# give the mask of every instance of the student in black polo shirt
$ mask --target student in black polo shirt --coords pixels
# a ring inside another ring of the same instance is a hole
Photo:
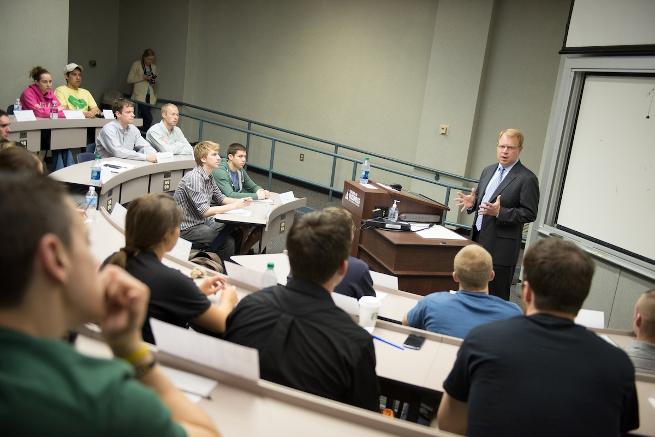
[[[371,336],[354,322],[349,315],[336,306],[330,295],[347,271],[352,228],[352,220],[348,214],[336,214],[324,211],[316,211],[304,215],[293,224],[287,238],[287,247],[292,276],[284,287],[280,285],[263,289],[244,298],[228,318],[224,339],[259,350],[261,378],[325,397],[375,411],[379,409],[379,389],[375,366],[375,352]]]
[[[588,294],[595,266],[589,256],[572,243],[553,238],[538,241],[527,253],[524,259],[523,301],[526,315],[480,326],[472,330],[461,345],[455,364],[443,385],[445,391],[438,413],[438,426],[443,430],[475,436],[616,436],[639,427],[639,419],[634,368],[625,352],[611,345],[596,334],[574,323],[574,319]]]
[[[193,325],[215,334],[224,332],[227,315],[232,311],[237,301],[235,286],[228,286],[219,275],[207,278],[197,287],[192,279],[177,270],[165,266],[161,261],[164,255],[174,247],[179,237],[180,232],[181,212],[173,198],[165,194],[147,194],[131,202],[127,211],[125,232],[126,244],[120,251],[110,256],[105,262],[121,266],[138,279],[147,284],[151,291],[148,307],[148,317],[144,322],[142,333],[145,341],[155,344],[149,321],[151,317],[186,328]],[[212,304],[207,297],[221,290],[222,294],[218,304]]]

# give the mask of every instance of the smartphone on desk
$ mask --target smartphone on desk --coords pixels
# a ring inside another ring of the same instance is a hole
[[[404,346],[410,349],[419,350],[422,346],[425,341],[425,337],[419,336],[414,334],[410,334],[406,339],[404,342]]]

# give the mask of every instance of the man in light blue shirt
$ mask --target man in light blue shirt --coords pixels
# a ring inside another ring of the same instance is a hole
[[[132,124],[134,117],[134,103],[127,99],[119,98],[112,104],[112,110],[116,118],[116,120],[106,124],[102,129],[96,140],[96,150],[102,158],[113,157],[153,162],[157,162],[156,151],[145,139],[141,137],[139,129]]]
[[[522,315],[521,309],[515,304],[504,300],[496,296],[489,295],[488,284],[494,277],[491,255],[482,247],[477,245],[469,245],[460,250],[454,260],[454,267],[453,278],[459,285],[459,290],[432,293],[421,299],[415,307],[409,311],[404,318],[403,323],[410,326],[453,337],[464,338],[473,327],[486,323]]]
[[[177,125],[179,120],[179,111],[177,107],[170,103],[166,103],[161,108],[161,114],[162,120],[148,129],[146,136],[146,140],[156,149],[161,152],[169,152],[175,155],[193,155],[193,148],[185,137],[181,130]]]

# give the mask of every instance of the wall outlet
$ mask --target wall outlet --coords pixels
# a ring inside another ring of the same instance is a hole
[[[300,161],[304,161],[304,154],[302,153],[300,153],[299,158]]]
[[[170,179],[164,179],[163,182],[163,191],[166,192],[170,191],[171,184]]]
[[[113,203],[112,198],[108,198],[106,202],[106,207],[107,211],[111,213],[113,207]]]
[[[439,127],[439,131],[440,135],[447,135],[448,133],[449,125],[445,124],[441,124]]]
[[[281,233],[285,232],[286,228],[286,225],[285,221],[281,221],[280,224],[280,233]]]

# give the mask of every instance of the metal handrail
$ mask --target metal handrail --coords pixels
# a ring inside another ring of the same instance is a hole
[[[172,103],[179,106],[185,106],[228,118],[248,123],[247,128],[244,128],[180,111],[180,117],[185,117],[199,122],[198,129],[198,140],[202,139],[204,123],[210,124],[246,134],[246,148],[249,147],[251,137],[261,138],[271,142],[271,151],[268,169],[249,163],[248,166],[267,172],[269,190],[271,187],[273,175],[278,175],[309,184],[328,191],[330,201],[334,193],[343,193],[333,186],[336,173],[336,160],[352,162],[352,179],[356,179],[357,167],[362,161],[339,153],[339,148],[364,154],[370,157],[375,157],[399,164],[434,173],[436,177],[432,178],[409,174],[400,170],[373,163],[370,163],[371,167],[387,172],[445,188],[444,204],[448,205],[451,195],[451,190],[466,192],[472,191],[469,187],[439,181],[440,174],[460,181],[477,183],[477,180],[430,168],[376,153],[371,153],[357,148],[299,133],[245,118],[224,113],[176,100],[159,98],[159,102],[155,105],[142,102],[138,104],[154,108],[161,108],[162,103]],[[284,144],[322,155],[332,157],[332,167],[330,177],[330,185],[326,185],[319,182],[305,179],[274,170],[275,149],[277,144]],[[329,151],[252,130],[253,125],[262,127],[297,136],[324,144],[334,146],[334,151]],[[449,221],[444,215],[444,224],[470,229],[471,225]]]

